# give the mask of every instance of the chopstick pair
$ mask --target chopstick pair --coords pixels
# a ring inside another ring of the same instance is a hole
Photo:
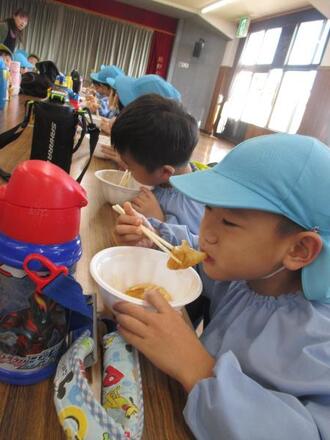
[[[172,253],[174,246],[165,240],[157,234],[142,224],[140,227],[142,232],[146,236],[158,247],[166,253],[174,260],[178,263],[181,264],[183,263]],[[125,214],[124,210],[120,205],[116,204],[111,207],[119,214]]]
[[[130,171],[126,170],[120,180],[119,185],[120,186],[122,186],[127,187],[131,178],[131,174]]]

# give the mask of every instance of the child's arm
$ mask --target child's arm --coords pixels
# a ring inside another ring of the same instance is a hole
[[[99,99],[99,107],[100,105],[99,112],[100,116],[107,117],[108,117],[110,109],[109,111],[109,108],[108,97],[103,97]]]
[[[113,118],[102,118],[100,126],[102,132],[103,132],[108,135],[112,134],[111,133],[112,126],[114,123],[116,119],[116,117],[111,117]]]
[[[325,378],[321,379],[308,390],[308,372],[306,372],[306,383],[287,384],[288,388],[288,393],[272,390],[260,384],[243,372],[238,360],[232,352],[228,351],[218,359],[214,368],[214,377],[198,383],[190,393],[184,412],[185,420],[198,440],[215,440],[224,439],[239,440],[243,439],[278,440],[324,440],[330,438],[330,402],[329,381]],[[305,392],[316,395],[305,396],[300,393],[305,386]],[[260,364],[260,368],[265,368],[265,365]]]
[[[120,170],[126,170],[127,168],[126,164],[123,162],[118,152],[112,147],[105,144],[101,144],[101,151],[104,155],[105,157],[103,158],[113,161],[117,165]]]
[[[195,333],[184,321],[180,313],[174,310],[158,292],[150,292],[146,294],[146,298],[156,311],[151,311],[127,302],[116,303],[114,310],[120,334],[125,338],[127,342],[133,345],[154,363],[161,370],[181,383],[188,393],[200,380],[214,376],[212,370],[215,363],[214,357],[210,356],[197,337]]]
[[[118,244],[127,245],[137,245],[147,247],[154,247],[150,240],[145,239],[139,227],[142,223],[147,226],[152,230],[156,230],[159,235],[175,246],[180,245],[185,239],[193,248],[198,249],[199,236],[191,233],[186,225],[179,225],[163,223],[156,219],[152,218],[147,219],[141,214],[132,208],[131,204],[127,202],[123,206],[127,215],[120,215],[117,219],[115,230],[116,239]]]
[[[229,350],[216,360],[206,351],[193,332],[161,296],[153,293],[146,298],[158,312],[152,312],[130,303],[117,303],[114,308],[119,327],[119,331],[128,342],[133,345],[161,370],[180,382],[189,394],[184,414],[187,423],[198,440],[242,440],[246,439],[261,440],[325,440],[330,438],[330,390],[329,373],[310,382],[311,371],[305,370],[305,381],[300,382],[301,374],[299,373],[296,381],[282,379],[288,392],[281,392],[270,389],[271,384],[260,384],[243,371],[236,356]],[[267,368],[260,358],[259,369]],[[253,358],[253,347],[250,354]]]

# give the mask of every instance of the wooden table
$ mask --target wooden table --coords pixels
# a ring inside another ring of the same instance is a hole
[[[36,385],[24,387],[0,384],[0,439],[12,440],[16,439],[33,440],[64,440],[65,437],[58,422],[53,401],[53,380],[50,379]],[[144,440],[184,440],[193,438],[183,419],[182,413],[186,396],[181,386],[155,368],[148,360],[140,356],[143,383],[145,418]],[[96,170],[111,167],[110,161],[94,158],[83,180],[82,185],[87,191],[89,201],[88,206],[82,209],[81,234],[83,250],[83,255],[77,266],[76,277],[83,287],[85,293],[97,292],[97,287],[89,273],[89,263],[93,255],[102,249],[111,246],[111,234],[114,221],[114,214],[109,205],[103,199],[98,181],[93,175]],[[29,126],[19,139],[0,151],[0,167],[11,172],[17,164],[29,158],[32,130]],[[23,104],[27,97],[20,96],[12,99],[3,111],[0,111],[0,133],[17,124],[23,117]],[[92,378],[93,388],[97,391],[100,387],[100,364],[93,368]],[[73,164],[71,174],[76,177],[86,158],[81,158]]]

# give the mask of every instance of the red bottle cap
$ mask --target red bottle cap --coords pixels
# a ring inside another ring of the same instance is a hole
[[[51,244],[62,243],[73,240],[79,234],[80,216],[80,208],[87,205],[86,192],[72,177],[59,167],[49,162],[37,160],[30,160],[22,163],[16,167],[8,183],[0,187],[0,232],[16,240],[38,244]]]

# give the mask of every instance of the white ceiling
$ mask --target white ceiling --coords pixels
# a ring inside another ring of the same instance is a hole
[[[215,0],[120,0],[121,2],[145,9],[154,11],[159,13],[178,18],[183,18],[193,15],[198,16],[228,37],[233,38],[235,34],[236,24],[240,17],[245,16],[249,16],[252,20],[268,16],[280,14],[287,12],[310,7],[314,7],[318,9],[330,18],[330,0],[224,0],[227,4],[206,14],[201,14],[201,9],[206,6],[215,2]]]

